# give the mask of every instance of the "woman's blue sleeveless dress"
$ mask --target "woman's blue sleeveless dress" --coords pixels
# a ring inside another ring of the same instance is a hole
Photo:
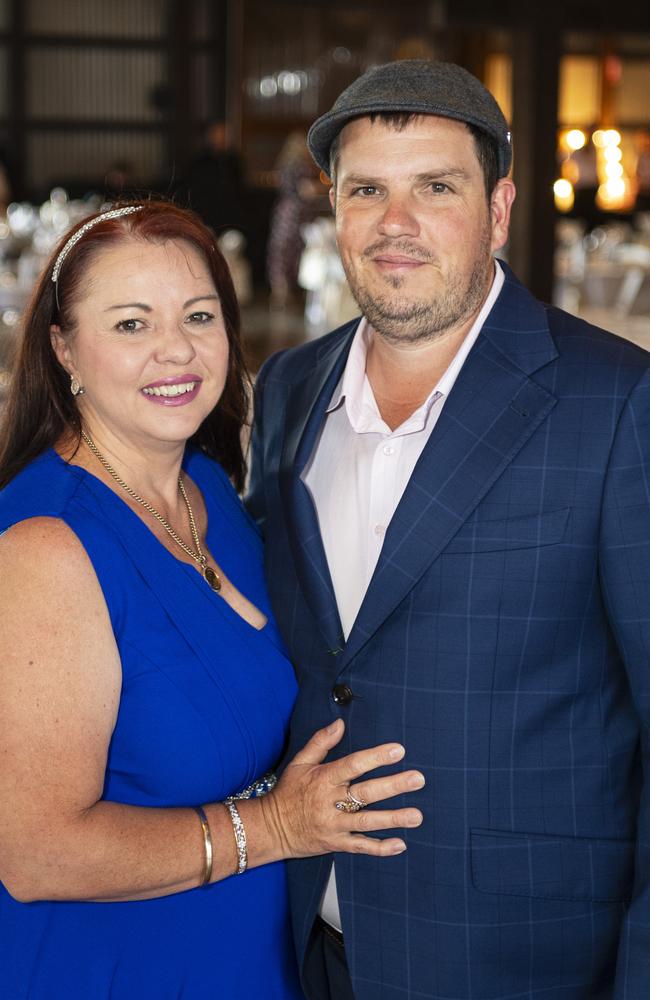
[[[186,456],[185,470],[203,492],[208,514],[207,544],[228,577],[270,620],[257,632],[213,592],[195,569],[177,560],[114,492],[86,471],[65,463],[51,450],[34,461],[0,493],[0,531],[32,516],[54,516],[67,523],[83,544],[102,586],[121,656],[123,676],[119,713],[108,753],[104,799],[148,807],[178,807],[219,800],[242,789],[273,767],[281,755],[297,687],[274,622],[264,584],[261,540],[220,466],[195,451]],[[284,865],[276,862],[207,886],[152,900],[114,903],[70,902],[17,903],[0,884],[0,997],[4,1000],[281,1000],[301,999],[290,931]],[[197,817],[197,866],[201,847],[200,823]]]

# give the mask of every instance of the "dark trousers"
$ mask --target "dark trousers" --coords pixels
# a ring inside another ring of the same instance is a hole
[[[346,960],[344,945],[318,916],[312,931],[303,966],[303,984],[308,1000],[355,1000]]]

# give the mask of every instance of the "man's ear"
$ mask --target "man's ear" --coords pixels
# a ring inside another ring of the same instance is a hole
[[[491,226],[492,232],[491,248],[494,252],[504,246],[508,238],[511,208],[516,195],[515,184],[508,178],[501,178],[493,190],[490,202]]]
[[[335,203],[336,199],[335,194],[335,186],[334,181],[329,188],[328,195],[331,207],[333,212],[335,212]]]

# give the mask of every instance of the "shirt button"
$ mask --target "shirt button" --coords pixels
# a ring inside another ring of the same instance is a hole
[[[334,702],[338,705],[347,705],[353,698],[353,693],[351,688],[346,684],[336,684],[332,690],[332,695]]]
[[[395,450],[393,446],[387,444],[383,446],[383,451],[384,455],[389,456],[393,454]]]
[[[380,536],[384,534],[385,530],[384,526],[378,524],[374,526],[374,531],[375,535]]]

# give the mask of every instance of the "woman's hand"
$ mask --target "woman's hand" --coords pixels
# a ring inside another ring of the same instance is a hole
[[[287,767],[274,792],[259,800],[269,832],[279,846],[282,858],[298,858],[333,852],[363,853],[378,856],[392,856],[406,850],[405,842],[397,837],[382,839],[365,836],[370,832],[398,828],[411,828],[420,826],[423,816],[416,808],[389,809],[348,812],[336,808],[336,801],[346,801],[348,789],[357,800],[369,805],[424,787],[424,777],[420,772],[412,770],[388,776],[364,780],[364,774],[377,768],[394,764],[403,758],[405,751],[399,744],[386,744],[353,753],[334,762],[322,764],[328,752],[339,743],[344,731],[344,723],[339,719],[327,728],[318,730]]]

